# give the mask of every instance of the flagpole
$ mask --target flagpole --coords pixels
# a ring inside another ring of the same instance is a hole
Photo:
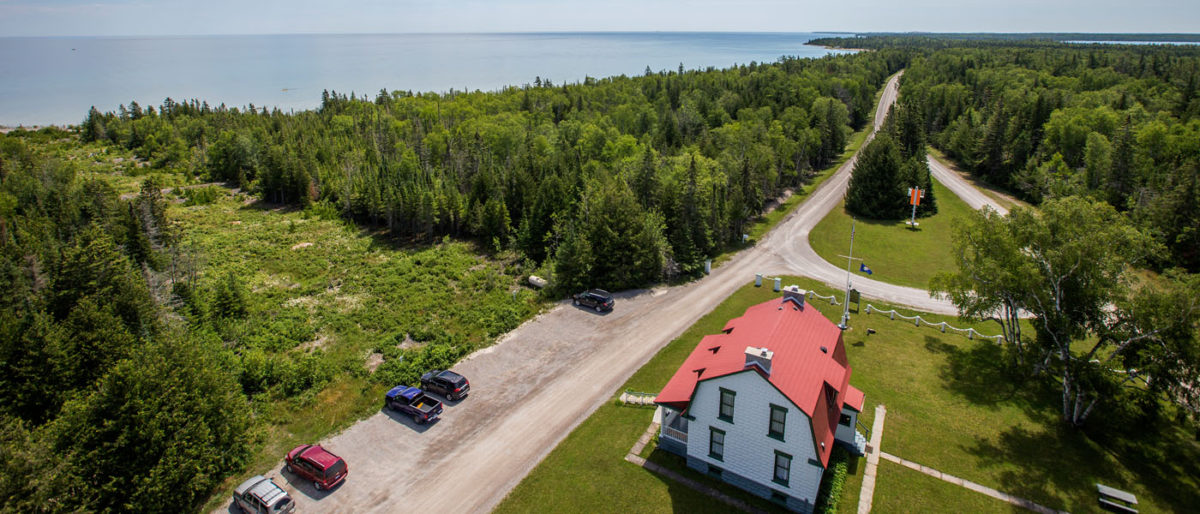
[[[843,304],[843,314],[840,322],[838,326],[842,331],[848,329],[848,314],[849,296],[851,288],[851,267],[853,259],[853,246],[856,228],[856,218],[852,224],[852,230],[850,242],[850,252],[847,257],[846,286],[845,300]]]

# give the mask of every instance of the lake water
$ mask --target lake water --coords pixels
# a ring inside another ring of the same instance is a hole
[[[781,56],[816,57],[836,52],[804,43],[823,34],[803,33],[544,33],[536,34],[269,35],[259,36],[0,38],[0,126],[79,123],[92,105],[103,111],[115,111],[120,104],[160,105],[165,98],[206,100],[211,105],[278,107],[286,111],[315,108],[324,89],[374,96],[380,89],[421,91],[488,90],[534,82],[536,76],[558,84],[593,77],[642,74],[647,66],[656,72],[663,69],[719,67],[756,62],[773,62]]]

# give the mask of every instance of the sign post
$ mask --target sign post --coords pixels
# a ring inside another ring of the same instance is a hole
[[[912,207],[912,217],[908,225],[915,230],[919,224],[915,220],[915,213],[917,206],[919,206],[921,200],[924,197],[925,191],[914,186],[907,189],[910,197],[910,204]]]

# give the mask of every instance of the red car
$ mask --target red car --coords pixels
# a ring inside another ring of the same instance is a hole
[[[302,445],[290,451],[285,459],[286,468],[289,472],[311,481],[316,490],[329,489],[341,483],[347,475],[348,467],[343,459],[329,452],[319,445]]]

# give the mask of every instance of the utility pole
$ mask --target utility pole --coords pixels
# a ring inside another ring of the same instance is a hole
[[[851,265],[853,260],[855,260],[852,256],[854,239],[856,228],[856,218],[852,224],[852,231],[850,241],[850,255],[842,256],[848,258],[847,267],[847,272],[846,291],[843,306],[843,314],[838,327],[842,330],[848,329],[848,324],[849,314],[848,310],[849,302],[849,297],[851,289]]]

